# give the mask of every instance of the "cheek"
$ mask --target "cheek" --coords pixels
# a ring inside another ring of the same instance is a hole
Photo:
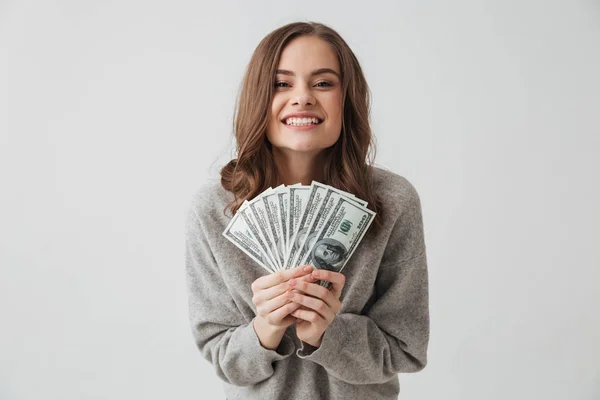
[[[273,113],[273,115],[278,116],[276,115],[280,114],[286,103],[286,99],[282,96],[281,95],[276,93],[273,98],[271,105],[271,109]]]
[[[280,124],[279,117],[281,111],[281,107],[279,103],[275,101],[271,104],[270,115],[268,122],[267,134],[269,135],[273,133],[272,131],[276,131],[279,127],[278,125]]]

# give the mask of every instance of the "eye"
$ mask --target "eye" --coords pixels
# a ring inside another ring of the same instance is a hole
[[[321,87],[330,87],[334,85],[331,82],[327,81],[321,81],[316,84],[316,86]],[[286,82],[280,81],[274,83],[274,87],[279,88],[285,87],[289,87],[289,84]]]

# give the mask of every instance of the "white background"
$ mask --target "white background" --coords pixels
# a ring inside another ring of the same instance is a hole
[[[338,31],[354,50],[364,69],[373,94],[373,128],[378,141],[377,163],[407,178],[416,186],[422,202],[430,276],[431,335],[428,367],[416,374],[400,374],[402,400],[600,399],[600,211],[600,4],[596,1],[337,1],[247,1],[202,3],[195,1],[5,1],[0,1],[0,399],[222,399],[221,382],[195,347],[188,324],[184,269],[184,215],[191,195],[231,157],[233,103],[247,63],[258,42],[270,31],[295,20],[324,22]]]

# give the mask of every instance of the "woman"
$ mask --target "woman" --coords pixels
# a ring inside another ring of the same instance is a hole
[[[190,321],[195,341],[203,356],[213,365],[229,399],[397,399],[399,390],[398,372],[418,372],[426,366],[429,332],[428,277],[420,199],[413,185],[401,176],[374,166],[367,158],[373,140],[369,123],[370,100],[368,87],[357,59],[343,39],[332,29],[322,24],[301,22],[283,26],[265,37],[254,52],[246,71],[235,117],[237,157],[221,169],[221,182],[204,184],[192,199],[187,225],[186,269],[189,292]],[[368,202],[368,207],[378,214],[341,274],[333,270],[313,270],[306,265],[265,276],[261,267],[220,235],[244,200],[250,200],[268,188],[299,183],[309,185],[314,180],[347,191]],[[332,282],[330,290],[316,284],[320,280]],[[317,118],[312,123],[296,118],[301,116]]]

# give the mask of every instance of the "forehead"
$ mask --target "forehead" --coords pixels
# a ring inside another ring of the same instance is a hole
[[[279,62],[278,69],[283,69],[290,70],[298,74],[306,74],[313,70],[321,68],[330,68],[340,73],[339,63],[336,54],[328,43],[318,37],[308,36],[301,36],[289,42],[282,52]]]

